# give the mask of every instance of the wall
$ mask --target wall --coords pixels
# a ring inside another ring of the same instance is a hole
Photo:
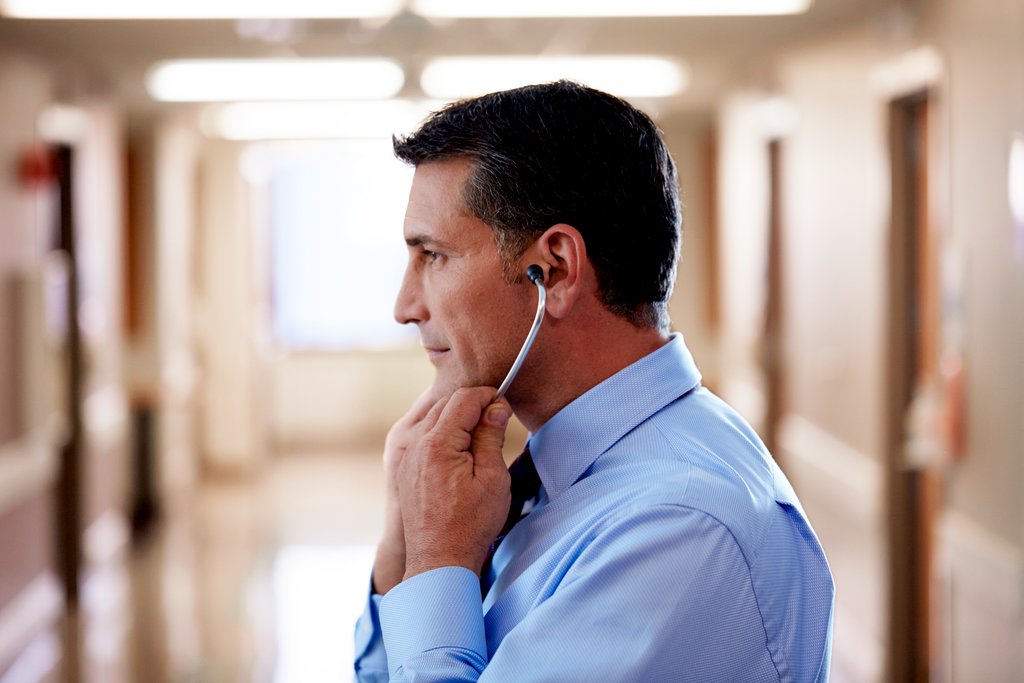
[[[155,154],[154,178],[155,200],[152,205],[156,227],[152,260],[156,265],[154,272],[154,305],[155,373],[158,401],[158,446],[161,482],[165,491],[172,493],[187,489],[196,482],[198,475],[196,424],[196,403],[199,370],[196,355],[196,336],[193,312],[196,280],[195,246],[196,234],[197,176],[200,140],[187,124],[172,119],[156,125],[152,131]]]
[[[434,370],[419,346],[391,351],[335,354],[321,353],[282,353],[276,357],[271,369],[272,385],[270,414],[275,443],[284,451],[307,448],[322,449],[382,448],[384,436],[392,424],[401,417],[416,398],[433,380]]]
[[[881,679],[887,639],[882,460],[886,381],[884,368],[888,221],[888,149],[885,115],[894,77],[909,50],[929,44],[940,57],[940,72],[934,81],[931,187],[934,228],[944,245],[941,262],[946,348],[963,348],[966,364],[967,440],[965,460],[945,468],[949,498],[940,516],[936,570],[944,590],[938,603],[942,657],[937,671],[955,681],[1014,680],[1021,668],[1024,573],[1024,465],[1021,454],[1024,395],[1024,260],[1015,244],[1007,197],[1007,156],[1013,133],[1024,128],[1023,9],[1018,2],[949,0],[897,22],[890,13],[791,47],[763,61],[757,87],[733,93],[720,111],[722,192],[720,196],[725,249],[726,396],[756,421],[760,402],[755,356],[764,263],[766,164],[759,109],[768,95],[783,95],[798,113],[798,124],[782,138],[787,317],[785,330],[789,410],[781,435],[786,466],[822,539],[837,581],[835,670],[852,681]]]
[[[669,305],[674,330],[681,331],[700,368],[705,385],[716,387],[720,361],[718,330],[713,319],[713,291],[709,281],[716,273],[712,250],[712,235],[711,194],[716,186],[709,174],[713,168],[715,134],[714,123],[708,115],[681,112],[658,120],[677,166],[683,207],[683,233],[676,285]]]
[[[757,349],[763,327],[765,264],[769,204],[768,143],[759,113],[759,105],[767,95],[754,91],[736,91],[724,99],[718,115],[720,135],[717,184],[722,248],[720,266],[722,301],[722,327],[719,350],[723,372],[720,393],[756,427],[760,429],[764,411],[764,387],[758,364]]]
[[[881,503],[879,402],[880,393],[883,238],[887,222],[879,192],[871,184],[880,174],[876,157],[883,142],[879,106],[869,87],[874,46],[862,29],[784,54],[777,61],[778,87],[736,92],[724,102],[720,116],[722,135],[720,176],[723,253],[725,383],[723,396],[756,425],[763,428],[764,390],[758,356],[764,317],[768,210],[768,142],[777,136],[781,145],[781,188],[785,309],[783,353],[787,370],[786,416],[780,431],[781,458],[810,515],[828,555],[838,587],[834,663],[854,680],[875,681],[881,674],[885,628]],[[796,126],[781,134],[770,118],[779,94],[797,112]]]
[[[208,142],[204,146],[199,162],[198,223],[196,313],[200,371],[203,379],[199,394],[199,440],[203,467],[209,471],[242,474],[255,473],[266,459],[269,433],[265,413],[268,397],[264,381],[265,363],[256,339],[262,332],[260,314],[263,299],[254,271],[257,259],[253,200],[251,190],[241,172],[242,145],[225,142]]]
[[[22,153],[38,141],[36,125],[39,115],[50,102],[53,80],[44,65],[21,53],[0,48],[0,111],[4,111],[4,124],[0,129],[0,546],[6,550],[0,556],[0,677],[14,666],[28,667],[31,675],[42,675],[62,652],[57,630],[64,594],[56,572],[53,527],[53,488],[57,471],[55,444],[45,427],[47,410],[32,414],[25,412],[32,382],[46,377],[43,357],[26,357],[27,344],[38,344],[42,333],[42,316],[27,310],[40,301],[44,251],[47,235],[46,195],[28,189],[19,181],[18,166]],[[21,656],[31,647],[41,655],[37,658]],[[19,548],[17,553],[5,552],[10,548]]]
[[[956,617],[950,632],[952,681],[1016,680],[1024,668],[1024,453],[1024,245],[1015,233],[1007,195],[1009,146],[1014,134],[1024,133],[1024,4],[1010,0],[950,0],[925,28],[941,40],[949,62],[949,87],[944,101],[949,115],[949,234],[963,250],[963,262],[954,275],[963,280],[964,327],[960,330],[966,352],[967,447],[964,461],[952,470],[949,485],[949,506],[941,533],[949,584],[946,609]]]
[[[86,70],[66,67],[28,51],[0,51],[0,111],[4,111],[4,130],[0,132],[0,244],[0,281],[5,296],[0,302],[0,371],[6,400],[0,407],[5,432],[0,440],[0,535],[5,552],[0,563],[0,672],[18,680],[39,680],[59,662],[70,679],[122,681],[117,661],[125,602],[118,590],[127,538],[124,510],[127,498],[127,405],[122,384],[121,270],[122,200],[120,116],[107,97],[89,86]],[[68,311],[69,262],[57,247],[58,196],[55,175],[35,189],[19,177],[19,163],[30,146],[64,143],[73,148],[71,212],[74,230],[78,308]],[[69,382],[67,331],[72,324],[81,333],[80,424],[70,419],[65,407]],[[79,630],[67,630],[60,639],[57,628],[65,596]],[[74,432],[77,445],[73,458],[58,457],[63,443]],[[58,555],[69,558],[57,572]]]

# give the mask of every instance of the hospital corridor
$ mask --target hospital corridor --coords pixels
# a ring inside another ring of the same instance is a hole
[[[700,369],[700,382],[753,426],[799,497],[835,580],[830,680],[840,683],[1008,683],[1024,681],[1024,0],[344,0],[0,0],[0,683],[312,683],[353,680],[356,621],[367,607],[376,550],[388,520],[385,437],[433,381],[438,354],[396,303],[415,241],[402,234],[415,169],[396,158],[392,146],[449,102],[566,78],[620,97],[653,118],[676,164],[682,209],[681,253],[668,312]],[[503,444],[506,464],[522,452],[530,431],[514,417]],[[513,358],[530,326],[524,316],[523,333],[507,343]]]

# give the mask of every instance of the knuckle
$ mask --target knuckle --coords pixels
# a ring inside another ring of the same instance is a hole
[[[444,445],[444,437],[436,431],[431,431],[424,435],[420,442],[420,446],[419,450],[426,456],[436,452],[442,449]]]
[[[489,402],[495,392],[495,388],[479,386],[481,387],[460,387],[453,395],[453,399],[457,398],[460,403],[487,401]]]
[[[464,387],[459,387],[455,392],[451,398],[459,403],[463,403],[467,401],[472,395],[472,388]]]

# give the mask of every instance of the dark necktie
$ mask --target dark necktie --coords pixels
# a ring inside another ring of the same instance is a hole
[[[514,526],[524,517],[523,510],[526,503],[536,497],[541,486],[541,482],[528,447],[509,467],[510,481],[511,501],[509,512],[504,526],[491,546],[481,572],[481,584],[483,595],[489,587],[488,577],[490,573],[492,557],[497,548]]]

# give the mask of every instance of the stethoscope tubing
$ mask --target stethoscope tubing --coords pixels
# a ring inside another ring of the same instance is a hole
[[[546,290],[542,278],[538,277],[534,282],[538,289],[538,307],[530,330],[515,361],[504,380],[498,389],[495,399],[499,399],[504,396],[519,370],[532,345],[539,330],[544,317],[546,306]]]

